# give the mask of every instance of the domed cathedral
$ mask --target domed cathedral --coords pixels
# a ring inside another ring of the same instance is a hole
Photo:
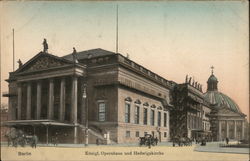
[[[238,140],[244,139],[245,127],[247,123],[245,118],[246,116],[247,115],[243,114],[238,106],[231,98],[224,94],[218,91],[218,80],[214,74],[212,66],[212,71],[210,77],[208,78],[207,85],[207,91],[204,95],[205,100],[209,103],[212,110],[210,114],[211,120],[211,128],[213,140],[221,141],[227,138],[231,139]]]

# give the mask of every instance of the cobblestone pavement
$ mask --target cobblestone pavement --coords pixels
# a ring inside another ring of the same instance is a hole
[[[4,161],[11,161],[20,160],[24,161],[47,160],[61,160],[70,161],[101,160],[117,160],[115,161],[124,160],[152,160],[183,161],[249,161],[249,155],[247,154],[220,153],[202,152],[193,151],[196,145],[184,147],[172,147],[170,143],[162,143],[158,146],[152,147],[151,148],[145,147],[139,147],[134,144],[134,146],[128,146],[128,144],[120,145],[115,145],[103,146],[105,145],[98,146],[94,145],[90,145],[86,147],[82,144],[78,145],[78,147],[68,144],[68,147],[63,146],[62,144],[57,147],[47,147],[41,146],[34,149],[30,147],[20,147],[16,148],[3,146],[1,149],[1,159]]]

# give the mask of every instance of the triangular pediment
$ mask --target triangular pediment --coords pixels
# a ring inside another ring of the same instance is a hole
[[[37,71],[44,70],[56,67],[65,66],[63,65],[68,65],[72,64],[72,62],[56,56],[46,53],[41,52],[39,53],[19,68],[16,72],[17,73],[21,73],[32,72]]]

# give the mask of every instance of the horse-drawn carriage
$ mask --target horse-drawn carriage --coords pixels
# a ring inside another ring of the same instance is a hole
[[[142,145],[149,146],[153,145],[153,146],[157,145],[158,141],[158,140],[157,136],[155,139],[151,134],[147,134],[143,137],[139,137],[139,145],[142,146]]]
[[[191,146],[192,144],[192,140],[190,138],[186,137],[177,137],[173,138],[173,146],[175,146],[175,144],[178,144],[178,146]]]
[[[14,128],[13,128],[4,136],[6,137],[8,142],[8,146],[9,146],[13,145],[11,146],[17,147],[19,145],[22,147],[26,146],[24,145],[29,145],[33,147],[34,146],[37,144],[37,140],[38,141],[36,136],[26,135],[22,130],[18,130]]]

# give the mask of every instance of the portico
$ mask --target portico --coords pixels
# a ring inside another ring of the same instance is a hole
[[[243,139],[244,137],[244,124],[245,120],[241,119],[226,119],[222,120],[218,120],[218,138],[220,141],[225,139],[226,138],[237,140]]]
[[[80,117],[79,113],[85,111],[79,107],[84,103],[82,99],[80,99],[82,94],[81,87],[84,83],[85,79],[86,67],[82,65],[42,52],[41,52],[21,67],[15,72],[11,73],[10,79],[8,81],[16,84],[17,88],[17,106],[10,106],[11,110],[17,112],[11,115],[12,117],[10,122],[6,122],[6,125],[19,127],[23,125],[20,121],[25,121],[25,126],[34,126],[32,122],[39,120],[39,124],[35,124],[36,127],[43,125],[46,127],[46,135],[49,135],[49,126],[65,126],[73,128],[74,143],[78,142],[77,138],[79,125],[86,118]],[[49,142],[48,138],[46,142]]]

